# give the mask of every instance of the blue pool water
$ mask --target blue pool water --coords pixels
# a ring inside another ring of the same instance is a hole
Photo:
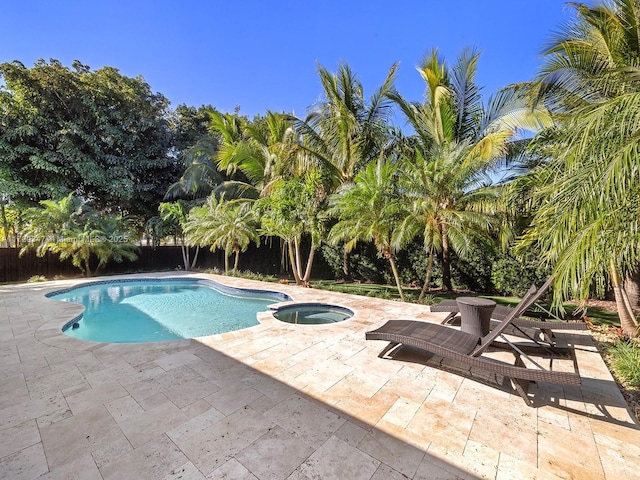
[[[295,304],[279,308],[272,313],[279,320],[288,323],[294,324],[309,325],[328,324],[341,322],[350,318],[354,315],[354,312],[346,308],[334,305],[318,304]]]
[[[211,281],[191,279],[152,279],[105,282],[97,282],[48,295],[53,299],[77,303],[85,305],[85,311],[81,316],[67,323],[63,328],[65,334],[85,340],[116,343],[165,341],[206,336],[246,328],[258,324],[256,316],[257,312],[268,310],[267,305],[290,299],[286,295],[275,292],[248,290],[227,287]]]

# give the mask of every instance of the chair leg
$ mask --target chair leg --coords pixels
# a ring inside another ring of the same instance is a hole
[[[552,330],[546,329],[541,329],[541,335],[544,339],[545,341],[549,343],[549,345],[553,346],[556,344],[555,337],[555,336]]]
[[[514,378],[509,378],[513,387],[529,407],[533,407],[533,403],[528,395],[529,386],[531,385],[529,380]],[[525,365],[521,358],[519,354],[516,357],[515,365],[520,367],[524,367]]]
[[[529,407],[533,407],[533,403],[527,393],[529,388],[530,382],[526,380],[510,378],[511,383],[513,387]]]
[[[389,342],[389,343],[378,355],[379,358],[384,358],[385,355],[392,349],[399,345],[399,343],[395,342]]]
[[[458,312],[450,312],[441,323],[443,325],[452,324],[454,320],[458,315]]]

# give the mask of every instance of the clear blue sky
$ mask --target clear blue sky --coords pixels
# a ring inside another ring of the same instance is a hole
[[[316,70],[318,62],[333,72],[341,61],[348,63],[362,82],[368,97],[383,80],[390,66],[399,60],[400,66],[397,87],[404,96],[412,100],[421,99],[424,83],[414,68],[432,47],[437,47],[451,63],[464,46],[472,46],[482,51],[478,79],[486,96],[507,84],[531,79],[540,64],[540,52],[552,33],[572,17],[572,10],[565,6],[566,0],[447,0],[307,0],[208,0],[0,0],[0,62],[19,60],[30,68],[38,58],[56,58],[69,67],[75,58],[95,69],[112,65],[128,76],[143,76],[154,91],[164,94],[174,107],[182,103],[194,106],[210,104],[222,111],[232,111],[237,104],[249,116],[269,110],[292,112],[302,116],[319,97],[321,88]]]

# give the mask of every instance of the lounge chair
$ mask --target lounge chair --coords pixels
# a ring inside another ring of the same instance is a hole
[[[538,343],[542,341],[551,346],[555,345],[555,339],[554,330],[588,330],[588,325],[583,321],[563,321],[557,318],[553,314],[537,303],[539,299],[548,289],[553,281],[550,277],[539,290],[536,299],[517,317],[513,320],[509,333],[516,335],[522,335]],[[455,300],[444,300],[430,307],[432,312],[449,312],[448,316],[443,320],[443,324],[451,323],[459,312],[458,306]],[[493,320],[501,321],[508,317],[514,308],[497,304],[491,316]],[[543,312],[530,310],[534,305]],[[554,320],[547,320],[547,318],[554,318]]]
[[[384,358],[392,350],[404,345],[410,346],[455,361],[472,368],[476,368],[508,378],[517,392],[529,406],[534,406],[528,394],[530,382],[543,382],[572,385],[581,384],[573,349],[568,347],[547,349],[542,349],[537,345],[514,343],[505,335],[505,331],[513,321],[544,293],[545,285],[538,291],[533,285],[519,304],[496,326],[486,336],[480,337],[443,325],[414,320],[390,320],[378,329],[366,333],[366,340],[382,340],[390,342],[377,356]],[[572,359],[574,367],[574,372],[555,371],[544,369],[535,359],[531,358],[531,354],[538,355],[545,354],[553,358],[561,357]],[[515,363],[511,364],[483,355],[490,349],[510,350],[515,355]],[[529,366],[524,365],[523,357],[528,360]]]

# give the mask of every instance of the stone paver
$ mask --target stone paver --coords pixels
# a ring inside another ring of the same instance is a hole
[[[216,280],[233,286],[279,290],[299,301],[327,302],[345,306],[357,313],[351,320],[333,325],[292,325],[279,322],[268,312],[258,314],[260,325],[247,329],[198,339],[150,344],[109,344],[80,341],[62,334],[61,326],[82,311],[80,306],[45,298],[44,294],[85,281],[69,280],[36,284],[0,285],[0,479],[132,478],[169,479],[391,479],[561,478],[604,479],[633,478],[640,467],[640,431],[587,333],[565,335],[576,346],[583,385],[576,387],[540,384],[530,388],[536,408],[528,408],[507,383],[499,385],[484,372],[452,373],[440,361],[404,348],[392,361],[377,358],[383,342],[366,342],[363,334],[391,318],[411,318],[439,322],[445,314],[430,313],[428,307],[239,279],[176,272],[138,276],[143,277],[189,276]]]

